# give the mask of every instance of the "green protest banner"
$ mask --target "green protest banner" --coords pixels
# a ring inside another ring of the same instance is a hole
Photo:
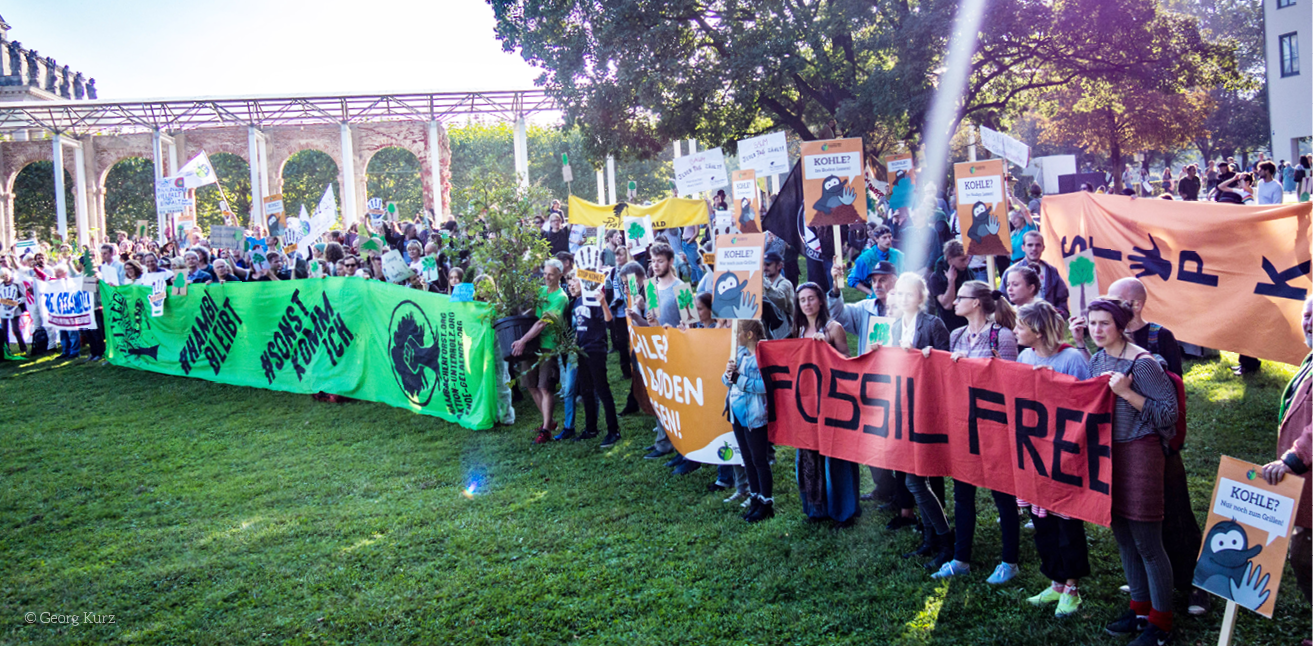
[[[185,295],[168,297],[163,316],[151,317],[148,286],[100,286],[105,315],[108,360],[114,365],[243,386],[309,394],[323,392],[383,403],[448,420],[473,429],[490,429],[496,416],[495,342],[485,302],[452,303],[446,296],[363,279],[337,278],[260,283],[193,284]]]

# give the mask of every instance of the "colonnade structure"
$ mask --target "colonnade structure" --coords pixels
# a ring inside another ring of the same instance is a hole
[[[7,249],[23,236],[14,227],[14,186],[19,171],[35,161],[53,161],[58,236],[70,243],[65,188],[65,170],[70,168],[73,180],[75,239],[80,246],[106,239],[105,182],[113,165],[132,156],[152,160],[156,179],[171,175],[199,152],[233,154],[245,159],[250,169],[251,221],[263,222],[263,198],[282,192],[282,167],[294,153],[315,149],[332,157],[339,170],[341,216],[345,227],[352,225],[365,212],[367,167],[375,152],[394,146],[410,151],[420,162],[424,207],[440,215],[450,213],[450,146],[444,124],[462,116],[485,115],[514,122],[515,169],[521,183],[528,185],[528,160],[525,118],[530,115],[559,109],[542,90],[494,91],[188,98],[127,101],[27,101],[0,104],[0,240]],[[158,214],[159,231],[165,230],[165,214]]]

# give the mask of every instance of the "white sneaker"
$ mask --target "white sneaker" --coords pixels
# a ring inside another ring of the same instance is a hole
[[[737,501],[745,500],[750,501],[750,495],[746,493],[737,491],[722,501],[725,503],[729,503]]]

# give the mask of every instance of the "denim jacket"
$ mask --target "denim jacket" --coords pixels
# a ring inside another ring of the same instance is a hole
[[[756,355],[743,347],[738,347],[736,361],[738,369],[738,378],[732,384],[722,375],[722,382],[730,388],[727,398],[727,406],[732,412],[734,419],[747,429],[753,429],[766,426],[768,419],[766,406],[765,387],[757,361]]]

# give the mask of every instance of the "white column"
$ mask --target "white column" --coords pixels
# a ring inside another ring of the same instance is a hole
[[[263,221],[262,210],[262,193],[259,154],[260,152],[258,143],[259,135],[258,130],[253,126],[248,126],[248,164],[251,192],[251,197],[249,213],[249,218],[251,222],[259,223]],[[235,208],[230,204],[229,209]]]
[[[522,187],[529,187],[526,125],[524,117],[521,115],[516,120],[514,127],[514,151],[515,171],[519,182]]]
[[[976,138],[976,130],[974,126],[968,126],[968,160],[972,162],[977,161]]]
[[[83,147],[80,141],[73,147],[74,155],[75,215],[79,245],[87,245],[90,241],[90,234],[88,220],[86,172]],[[102,231],[102,239],[108,240],[108,236]]]
[[[697,153],[697,141],[694,139],[688,139],[688,154],[691,155]]]
[[[675,140],[673,143],[673,158],[677,159],[682,156],[682,144],[681,140]]]
[[[261,207],[260,211],[263,218],[263,199],[268,197],[271,193],[269,177],[269,167],[267,153],[267,136],[264,132],[259,132],[257,138],[257,145],[259,156],[259,169],[261,181]]]
[[[432,202],[435,222],[441,222],[444,215],[442,199],[440,144],[438,123],[435,119],[427,123],[430,170],[433,197]]]
[[[606,204],[605,197],[605,182],[604,171],[602,168],[598,168],[596,172],[597,188],[597,204]]]
[[[609,204],[617,204],[616,190],[615,169],[615,161],[613,155],[608,155],[606,163],[607,183]]]
[[[152,133],[152,157],[155,175],[156,180],[161,179],[165,176],[163,170],[163,153],[161,137],[159,130],[154,130]],[[165,214],[157,210],[157,235],[161,244],[165,242],[166,231],[167,227]]]
[[[67,220],[64,179],[64,163],[62,153],[62,135],[56,131],[52,136],[53,156],[53,169],[55,185],[55,191],[57,226],[58,236],[66,243],[67,241]]]
[[[176,142],[172,137],[165,136],[161,136],[161,141],[167,145],[169,174],[171,176],[176,175],[179,167]]]
[[[354,163],[354,155],[352,134],[349,124],[343,122],[340,126],[341,132],[342,162],[341,199],[341,211],[343,227],[348,227],[356,222],[356,179]]]

